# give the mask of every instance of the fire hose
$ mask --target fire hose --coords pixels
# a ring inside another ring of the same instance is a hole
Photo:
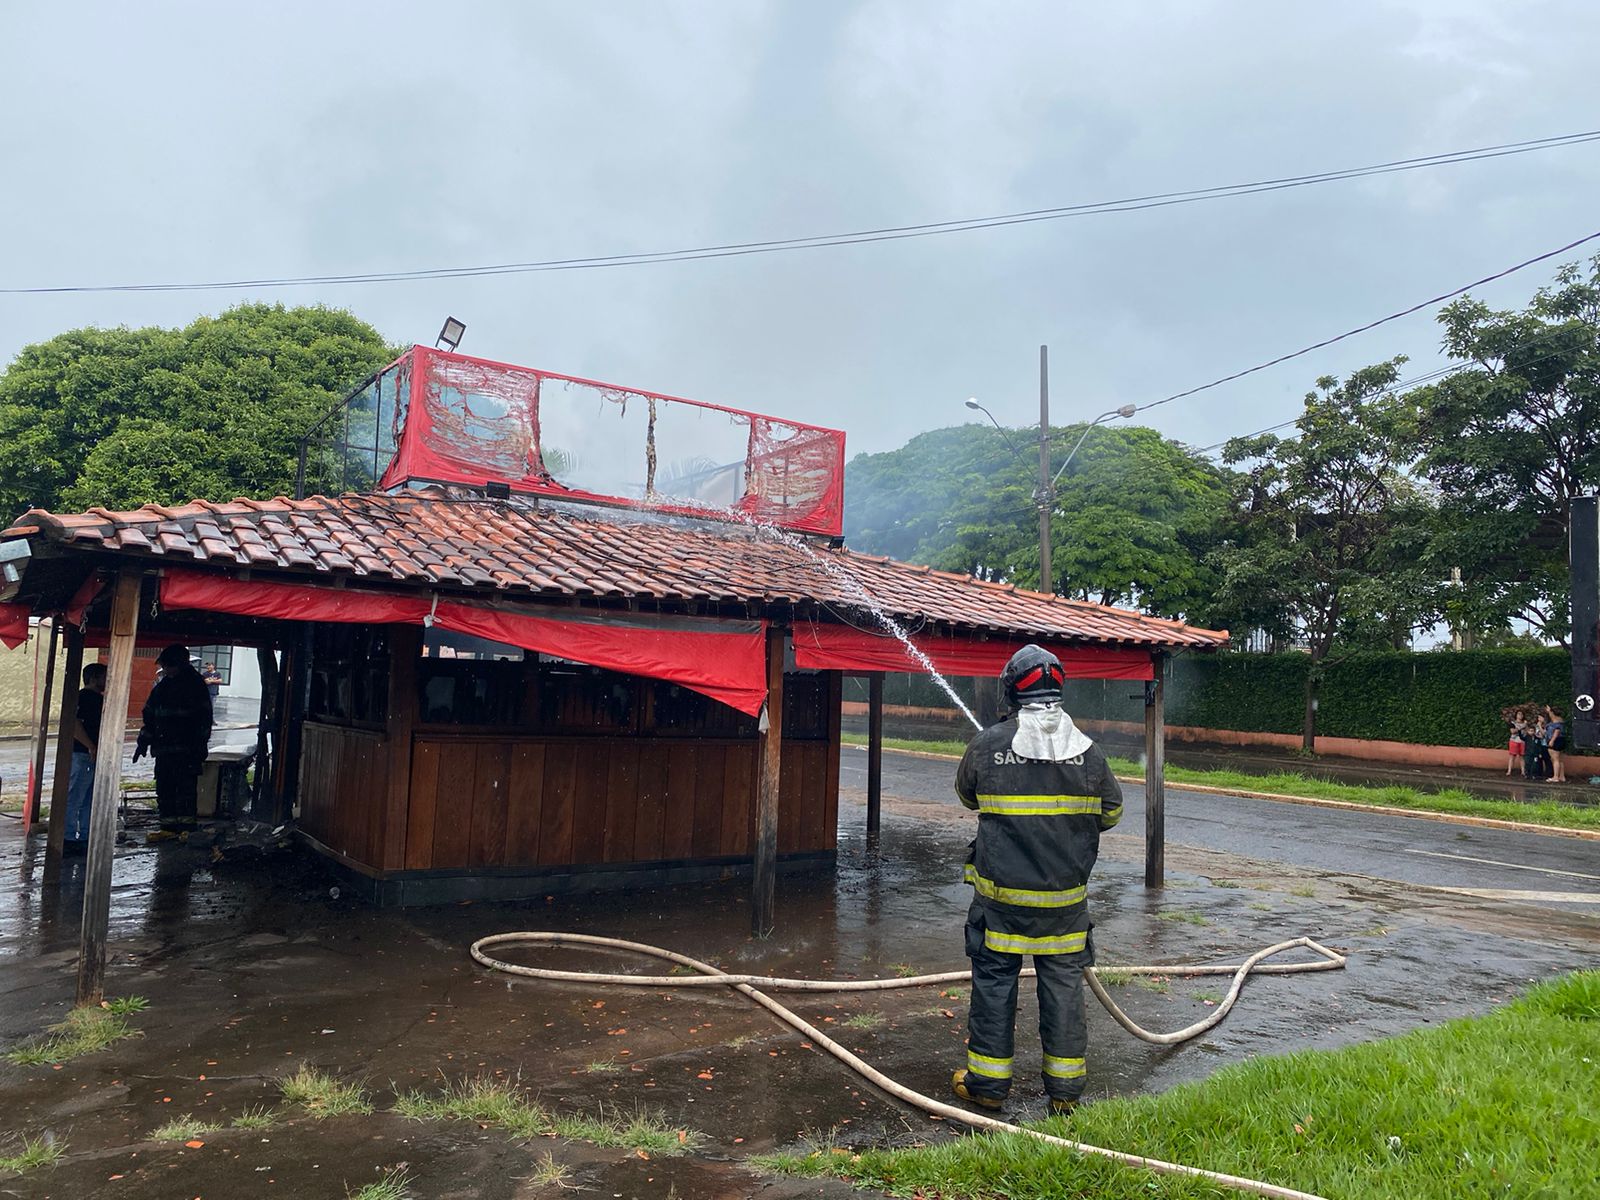
[[[711,965],[664,948],[619,939],[555,931],[524,931],[491,935],[472,943],[471,956],[483,966],[508,974],[550,981],[637,987],[731,987],[750,998],[889,1095],[933,1115],[990,1131],[1020,1134],[1083,1154],[1104,1157],[1126,1166],[1159,1173],[1206,1180],[1223,1187],[1280,1200],[1322,1200],[1316,1195],[1265,1182],[1094,1146],[978,1114],[914,1091],[882,1073],[759,988],[811,992],[880,991],[970,980],[970,971],[955,971],[902,978],[828,981],[727,973]],[[1220,1022],[1236,1003],[1246,978],[1252,974],[1283,974],[1342,969],[1347,958],[1311,939],[1302,936],[1261,949],[1238,964],[1108,967],[1124,975],[1233,975],[1226,998],[1205,1019],[1173,1033],[1155,1033],[1138,1026],[1111,998],[1093,967],[1084,971],[1092,992],[1127,1032],[1154,1045],[1174,1045],[1200,1035]],[[632,975],[536,968],[506,961],[489,954],[491,948],[528,944],[631,952],[668,961],[697,973],[693,975]],[[1267,958],[1295,948],[1308,949],[1320,957],[1310,962],[1264,963]]]

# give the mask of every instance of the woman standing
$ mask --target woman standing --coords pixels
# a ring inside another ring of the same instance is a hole
[[[1562,714],[1547,704],[1544,708],[1546,720],[1546,735],[1548,750],[1552,763],[1551,783],[1566,783],[1564,770],[1564,753],[1567,747],[1565,732],[1565,722]]]
[[[1510,724],[1509,729],[1507,777],[1512,775],[1514,766],[1525,774],[1525,767],[1522,758],[1524,752],[1523,731],[1523,726],[1520,718],[1513,718]]]

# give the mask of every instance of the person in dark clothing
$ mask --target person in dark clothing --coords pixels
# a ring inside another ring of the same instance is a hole
[[[166,647],[156,660],[163,673],[142,709],[143,724],[133,757],[136,762],[147,750],[153,754],[160,832],[150,834],[150,840],[161,840],[195,828],[198,778],[206,757],[214,717],[209,691],[200,673],[192,666],[187,648],[176,644]]]
[[[1085,890],[1103,831],[1115,826],[1122,814],[1122,792],[1101,750],[1075,726],[1060,705],[1064,672],[1055,655],[1031,644],[1014,654],[1000,678],[1013,714],[973,738],[957,770],[955,789],[963,806],[979,811],[978,835],[970,848],[964,876],[976,891],[967,918],[964,943],[973,968],[966,1068],[953,1073],[952,1088],[959,1097],[988,1109],[1000,1109],[1012,1083],[1016,1003],[1023,956],[1032,955],[1037,977],[1044,1083],[1054,1113],[1070,1113],[1084,1091],[1087,1032],[1083,1003],[1083,969],[1094,964],[1094,951]]]
[[[85,850],[88,837],[90,808],[99,733],[102,718],[107,670],[105,664],[91,663],[82,669],[82,683],[76,703],[70,765],[63,850],[67,854],[81,853]]]

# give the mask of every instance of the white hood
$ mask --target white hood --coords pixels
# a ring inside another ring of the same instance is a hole
[[[1011,746],[1016,755],[1030,760],[1060,762],[1079,757],[1093,744],[1091,739],[1074,725],[1068,713],[1055,703],[1025,705],[1017,713],[1018,727]]]

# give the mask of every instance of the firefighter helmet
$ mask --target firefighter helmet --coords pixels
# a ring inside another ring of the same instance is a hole
[[[1008,702],[1013,708],[1033,703],[1060,702],[1065,672],[1056,656],[1036,644],[1029,644],[1014,654],[1001,673],[1000,678]]]

